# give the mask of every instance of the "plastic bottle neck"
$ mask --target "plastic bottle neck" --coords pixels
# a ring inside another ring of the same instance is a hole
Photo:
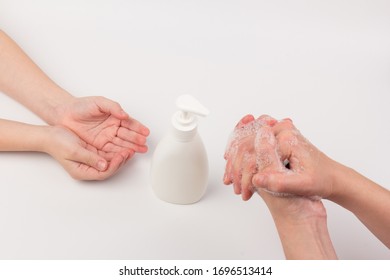
[[[194,138],[197,133],[197,123],[196,116],[191,116],[190,118],[186,118],[183,122],[182,113],[180,110],[173,115],[172,120],[172,133],[174,137],[178,140],[182,142],[188,142],[192,140]]]
[[[192,129],[194,130],[188,131],[183,131],[179,130],[174,127],[172,129],[172,133],[175,139],[176,139],[181,142],[188,142],[192,141],[195,137],[197,133],[197,128]]]

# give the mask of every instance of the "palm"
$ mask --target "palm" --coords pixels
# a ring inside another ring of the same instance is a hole
[[[96,114],[91,114],[87,112],[79,114],[75,113],[71,113],[65,123],[67,127],[71,128],[77,135],[89,144],[97,148],[97,149],[105,151],[120,150],[125,148],[117,144],[121,141],[118,136],[118,132],[121,126],[121,121],[114,117],[110,115],[104,113]]]
[[[53,138],[57,147],[50,152],[55,159],[64,167],[73,178],[83,180],[102,180],[107,178],[117,172],[120,167],[133,154],[129,153],[107,153],[98,149],[95,147],[85,142],[72,132],[64,127],[57,126],[53,128]],[[109,167],[104,170],[99,170],[94,167],[94,163],[99,157],[103,158],[109,163]]]
[[[118,153],[125,150],[131,150],[135,152],[145,152],[146,148],[145,143],[146,139],[145,137],[147,133],[142,133],[147,129],[134,119],[130,119],[123,111],[114,107],[119,105],[104,98],[98,97],[79,98],[69,104],[63,105],[62,110],[62,124],[70,129],[87,143],[93,146],[97,149],[109,153]]]

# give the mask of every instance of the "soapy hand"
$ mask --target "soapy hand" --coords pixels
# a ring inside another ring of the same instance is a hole
[[[247,115],[237,124],[230,139],[224,156],[227,161],[224,179],[225,184],[233,183],[235,193],[242,195],[243,200],[249,200],[254,191],[261,189],[276,195],[286,196],[290,194],[310,197],[311,199],[321,197],[328,197],[332,194],[331,164],[331,160],[327,157],[302,136],[289,119],[278,121],[268,116],[262,116],[256,120],[252,115]],[[283,163],[288,163],[287,169]]]
[[[275,148],[277,150],[280,162],[289,161],[289,169],[275,170],[268,172],[258,172],[253,178],[252,183],[257,188],[263,188],[269,191],[277,193],[289,193],[313,198],[317,197],[328,198],[332,195],[333,190],[332,171],[333,161],[320,151],[305,138],[295,127],[290,119],[285,119],[278,122],[272,127],[272,131],[275,136],[277,144]]]
[[[241,194],[243,200],[249,200],[255,191],[263,198],[278,226],[282,227],[286,224],[306,223],[311,222],[315,219],[326,219],[326,211],[321,201],[312,197],[296,196],[297,190],[288,188],[283,188],[285,180],[289,180],[290,177],[295,178],[296,173],[303,172],[304,168],[296,157],[295,153],[291,153],[291,148],[296,146],[300,143],[305,146],[309,144],[299,133],[296,129],[292,130],[291,121],[287,119],[279,122],[271,117],[264,115],[256,119],[251,115],[247,115],[237,124],[229,141],[225,154],[225,158],[227,161],[224,179],[224,184],[229,184],[233,183],[235,194]],[[281,181],[277,181],[280,185],[273,184],[269,185],[267,180],[277,178],[272,176],[280,176]],[[306,153],[301,151],[302,157],[306,159],[309,153],[313,153],[314,147],[310,147]],[[287,136],[285,132],[287,128],[291,128],[291,133]],[[289,160],[289,169],[282,162]]]
[[[236,126],[229,140],[224,157],[227,161],[224,179],[224,184],[229,184],[233,183],[235,193],[242,195],[243,200],[249,200],[253,194],[254,190],[252,183],[252,176],[261,170],[266,171],[272,163],[268,152],[275,153],[275,150],[269,152],[269,143],[275,143],[271,128],[278,122],[276,120],[268,116],[264,115],[256,119],[251,115],[247,115],[241,119],[239,123]],[[283,168],[281,164],[279,168]]]
[[[389,207],[389,191],[353,170],[329,158],[308,141],[295,127],[290,119],[276,121],[269,117],[264,119],[269,121],[255,120],[253,116],[245,116],[236,127],[229,142],[225,155],[227,162],[224,180],[225,185],[233,183],[236,194],[242,194],[242,199],[247,200],[252,196],[254,189],[262,197],[271,213],[278,231],[287,258],[298,259],[332,259],[337,258],[327,228],[326,219],[326,211],[320,198],[326,198],[353,212],[385,245],[389,247],[389,227],[385,227],[388,223],[389,215],[383,215]]]

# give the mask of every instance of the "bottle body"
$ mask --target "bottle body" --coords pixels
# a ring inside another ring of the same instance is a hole
[[[168,133],[160,142],[157,146],[153,156],[151,170],[151,182],[152,188],[156,195],[161,199],[168,202],[178,204],[190,204],[199,201],[206,191],[207,186],[209,169],[207,156],[205,148],[199,135],[196,131],[190,139],[180,139],[173,133]]]

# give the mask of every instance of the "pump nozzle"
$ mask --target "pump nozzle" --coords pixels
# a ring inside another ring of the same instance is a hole
[[[182,95],[178,98],[176,102],[176,106],[182,111],[183,111],[184,115],[189,115],[186,113],[190,113],[205,117],[209,114],[209,110],[202,105],[199,101],[190,95],[186,94],[187,95]]]
[[[196,99],[190,95],[186,94],[187,95],[182,95],[177,99],[176,104],[180,111],[175,114],[173,118],[173,124],[175,128],[184,131],[189,131],[194,129],[197,125],[196,115],[205,117],[209,114],[209,110],[205,107]]]

